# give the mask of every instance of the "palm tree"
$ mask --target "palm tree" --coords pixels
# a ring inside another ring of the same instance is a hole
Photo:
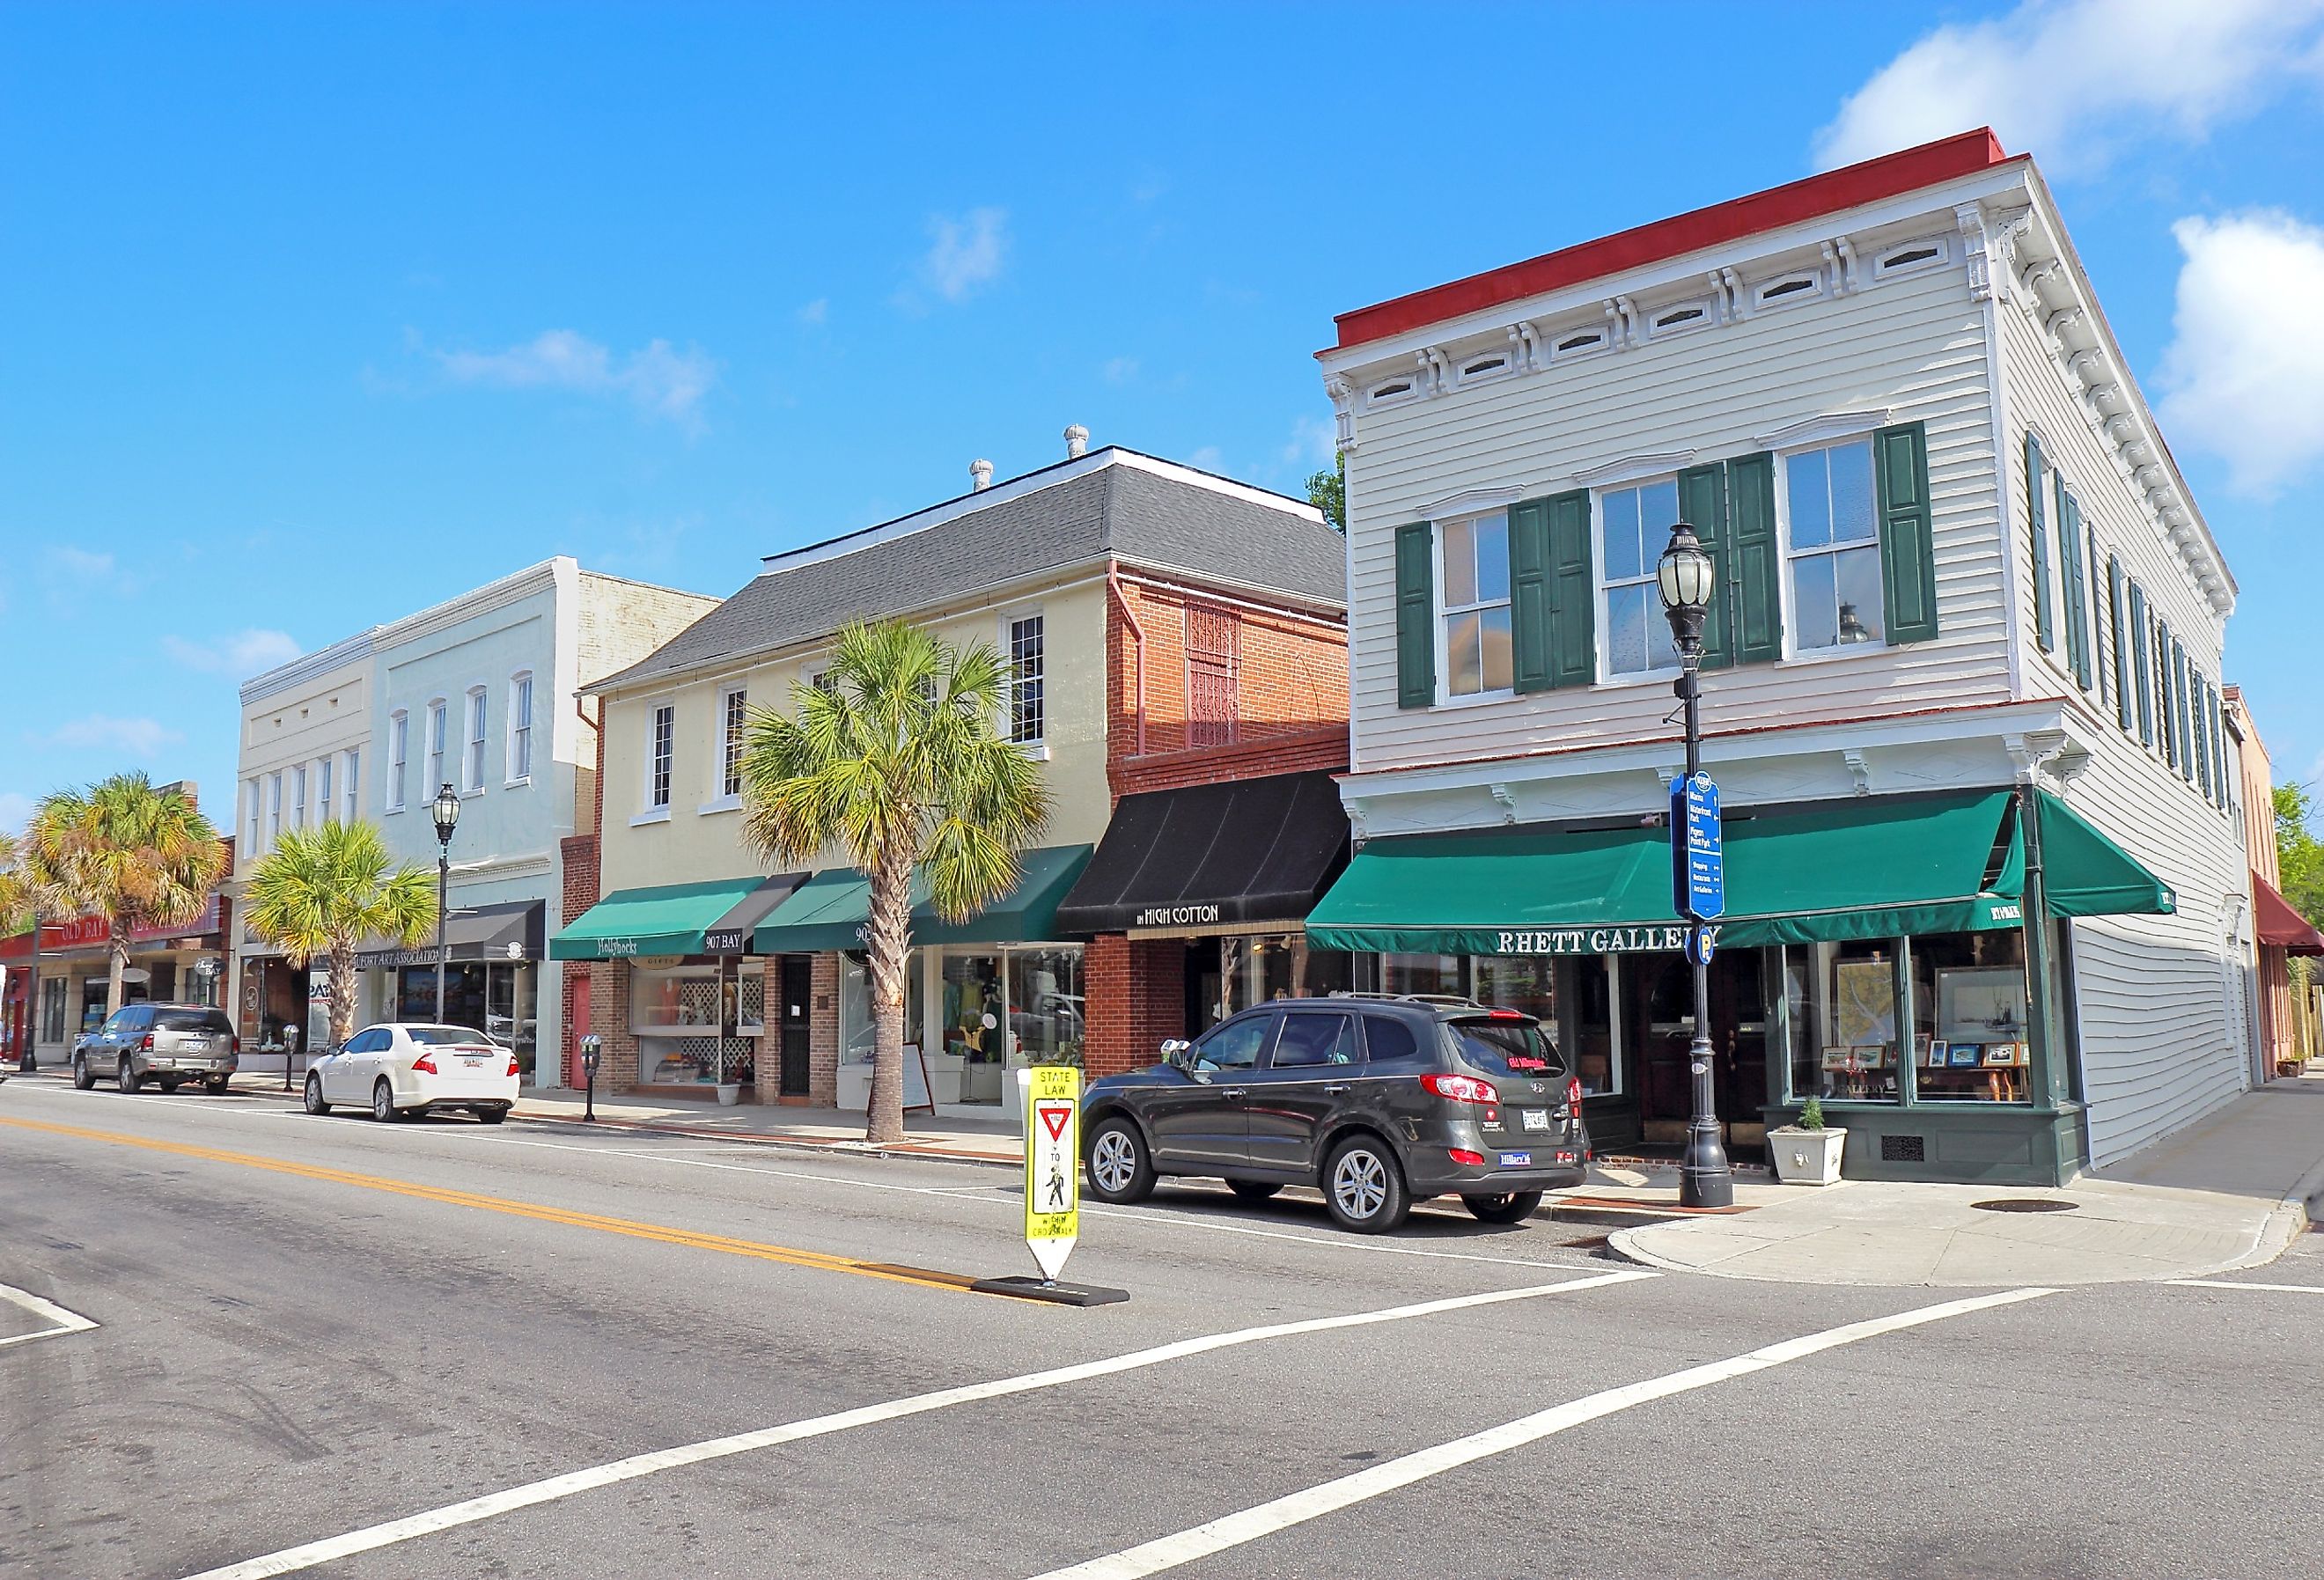
[[[817,684],[793,686],[791,716],[752,709],[742,762],[745,835],[764,856],[781,863],[804,863],[835,844],[869,882],[869,919],[863,928],[876,1035],[866,1139],[890,1142],[903,1137],[901,1049],[913,874],[919,870],[938,914],[957,921],[1007,893],[1019,877],[1019,854],[1039,833],[1049,813],[1049,793],[1032,758],[1000,733],[1004,663],[990,642],[957,648],[902,620],[853,624],[840,634],[833,664]]]
[[[156,789],[142,772],[116,774],[86,790],[54,791],[39,801],[20,843],[20,862],[31,906],[46,915],[103,915],[109,923],[107,1015],[121,1008],[132,930],[142,926],[182,927],[197,919],[227,868],[227,851],[214,826],[176,786]]]
[[[373,937],[391,939],[406,947],[416,947],[436,924],[438,909],[433,873],[409,863],[390,870],[392,859],[378,828],[370,823],[330,820],[314,827],[287,832],[252,872],[241,903],[250,930],[280,948],[294,967],[323,956],[329,961],[330,1044],[340,1046],[353,1034],[355,1008],[355,954],[358,945]]]

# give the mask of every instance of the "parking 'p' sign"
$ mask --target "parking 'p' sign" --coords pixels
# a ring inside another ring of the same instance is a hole
[[[1030,1068],[1026,1097],[1025,1176],[1025,1238],[1045,1278],[1054,1282],[1077,1241],[1079,1176],[1078,1122],[1080,1071],[1072,1067],[1042,1066]]]

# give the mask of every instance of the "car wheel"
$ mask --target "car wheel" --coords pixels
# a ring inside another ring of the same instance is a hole
[[[1325,1201],[1334,1219],[1344,1228],[1360,1233],[1376,1234],[1390,1232],[1403,1224],[1411,1208],[1409,1195],[1399,1163],[1389,1146],[1374,1136],[1360,1133],[1340,1143],[1332,1152],[1323,1173]]]
[[[318,1115],[328,1114],[331,1106],[324,1100],[322,1086],[319,1076],[311,1074],[307,1078],[304,1089],[304,1107],[307,1113]]]
[[[1545,1193],[1538,1190],[1463,1196],[1462,1202],[1472,1215],[1481,1222],[1491,1224],[1515,1224],[1526,1220],[1539,1207]]]
[[[157,1083],[165,1094],[173,1094],[179,1090],[182,1083],[181,1078],[173,1076],[162,1076],[157,1078]]]
[[[1263,1202],[1276,1196],[1281,1188],[1280,1184],[1244,1180],[1230,1180],[1229,1185],[1231,1189],[1240,1200],[1254,1204]]]
[[[86,1091],[93,1088],[96,1084],[96,1077],[89,1067],[85,1055],[76,1054],[72,1061],[72,1084],[76,1089]]]
[[[375,1083],[372,1103],[372,1112],[374,1120],[383,1123],[394,1121],[399,1116],[393,1102],[392,1087],[385,1078]]]
[[[1089,1144],[1085,1170],[1091,1195],[1105,1203],[1128,1204],[1144,1200],[1153,1190],[1157,1176],[1146,1145],[1134,1123],[1117,1114],[1099,1123]]]
[[[212,1095],[224,1095],[228,1089],[230,1077],[222,1076],[212,1077],[206,1077],[203,1083],[207,1091]]]
[[[475,1111],[476,1118],[481,1122],[487,1124],[497,1124],[503,1123],[508,1116],[509,1111],[506,1107],[492,1106],[478,1109]]]
[[[135,1070],[132,1061],[124,1057],[119,1063],[117,1072],[117,1084],[119,1090],[125,1094],[136,1094],[142,1089],[143,1078]]]

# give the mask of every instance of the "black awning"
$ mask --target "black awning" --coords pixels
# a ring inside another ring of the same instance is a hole
[[[538,960],[543,957],[545,901],[535,900],[454,909],[445,919],[444,935],[450,958],[456,961],[499,960]],[[361,970],[436,965],[439,955],[432,937],[417,947],[404,948],[374,939],[356,953],[355,965]]]
[[[1302,919],[1348,861],[1349,827],[1332,773],[1314,772],[1135,794],[1120,800],[1093,860],[1056,914],[1058,931],[1072,935]]]

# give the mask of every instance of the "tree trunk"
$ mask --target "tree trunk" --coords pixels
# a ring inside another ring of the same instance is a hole
[[[354,939],[335,940],[329,952],[329,1041],[333,1048],[342,1047],[354,1033],[356,987]]]
[[[124,975],[129,964],[128,947],[128,925],[125,918],[111,917],[108,920],[108,984],[106,1014],[108,1019],[124,1006],[125,990]]]
[[[916,854],[906,849],[888,851],[869,874],[869,915],[865,933],[875,1030],[872,1077],[867,1116],[866,1140],[880,1144],[904,1140],[902,1042],[910,903],[910,878]]]

